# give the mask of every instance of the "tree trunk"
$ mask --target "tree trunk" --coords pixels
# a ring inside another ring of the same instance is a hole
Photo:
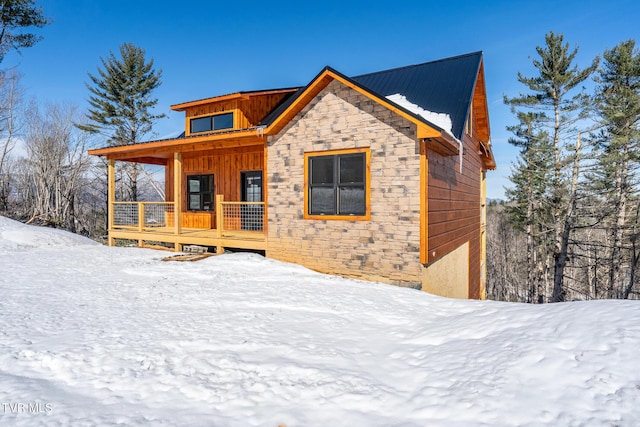
[[[616,170],[615,189],[615,197],[613,205],[614,223],[611,230],[611,250],[609,260],[609,271],[608,298],[613,298],[620,297],[620,290],[618,284],[620,280],[620,273],[622,261],[622,246],[624,227],[626,220],[627,192],[625,190],[627,185],[628,167],[627,154],[625,149],[624,159]]]
[[[571,183],[568,201],[568,207],[564,219],[560,236],[560,246],[555,258],[554,275],[554,284],[551,302],[561,302],[565,300],[564,279],[564,271],[567,263],[568,257],[569,238],[574,227],[574,215],[576,207],[577,195],[577,187],[580,170],[581,145],[580,134],[578,134],[575,150],[572,173]]]

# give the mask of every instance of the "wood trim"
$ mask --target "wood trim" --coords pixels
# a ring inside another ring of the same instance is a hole
[[[343,77],[329,69],[325,69],[320,75],[316,77],[300,96],[266,129],[266,133],[270,135],[278,133],[298,112],[302,110],[307,103],[329,84],[332,80],[336,80],[368,98],[378,103],[418,126],[418,138],[441,138],[448,144],[450,138],[446,138],[446,133],[433,128],[397,107],[385,98],[379,97],[364,89],[347,78]]]
[[[486,239],[486,220],[487,216],[486,193],[486,171],[482,170],[480,171],[481,191],[481,210],[480,233],[480,290],[479,288],[480,295],[480,299],[486,299],[486,283],[487,265],[486,248],[487,244]]]
[[[334,220],[357,221],[370,221],[371,217],[371,201],[370,203],[371,184],[370,147],[336,150],[317,151],[304,153],[304,187],[303,191],[304,209],[304,219],[309,220]],[[350,154],[354,153],[365,153],[365,206],[366,208],[365,215],[358,216],[346,215],[315,215],[309,214],[308,209],[309,204],[308,195],[309,191],[308,172],[309,157]]]
[[[421,142],[420,145],[420,261],[423,265],[428,263],[428,183],[428,151],[425,142]]]
[[[182,225],[182,212],[183,208],[182,195],[182,153],[176,152],[174,155],[174,164],[173,168],[174,178],[174,205],[175,227],[175,234],[180,235],[182,231],[181,229]]]
[[[263,199],[264,205],[263,226],[263,230],[268,247],[268,198],[268,145],[266,142],[264,145],[263,162],[263,166],[262,170],[263,176],[262,178],[263,182]]]
[[[465,126],[465,131],[469,137],[474,137],[474,125],[473,121],[475,120],[475,116],[474,111],[475,105],[473,99],[472,99],[467,118]]]
[[[374,95],[370,92],[342,77],[328,70],[326,72],[336,80],[349,87],[368,98],[378,103],[409,121],[417,126],[423,136],[418,136],[418,138],[434,137],[433,138],[441,137],[443,133],[425,124],[403,110],[398,108],[385,98],[382,98]]]
[[[108,226],[107,224],[108,232],[108,245],[113,247],[114,243],[112,233],[114,229],[114,222],[115,209],[114,205],[115,201],[115,160],[109,158],[108,163]]]
[[[173,243],[175,247],[181,247],[186,244],[193,244],[207,246],[240,248],[256,250],[267,250],[266,242],[262,235],[252,236],[236,236],[228,237],[224,236],[220,237],[217,236],[216,230],[184,230],[183,234],[177,235],[170,233],[153,232],[147,231],[141,233],[134,230],[124,230],[118,229],[113,231],[113,239],[128,239],[142,241],[157,241],[169,243]]]
[[[220,194],[216,194],[215,198],[216,222],[216,229],[217,237],[222,237],[224,223],[223,218],[223,209],[224,195]]]
[[[286,89],[279,89],[262,91],[246,93],[240,92],[197,100],[171,105],[170,109],[174,111],[183,111],[188,108],[207,104],[211,103],[242,99],[244,100],[253,97],[267,95],[278,94],[283,93],[283,94],[295,92],[300,88],[290,88]]]
[[[257,132],[254,128],[249,130],[235,131],[229,132],[227,131],[199,136],[193,136],[185,138],[147,142],[138,144],[99,148],[87,151],[91,155],[101,155],[120,160],[124,160],[129,158],[158,155],[163,153],[168,158],[175,151],[188,151],[207,148],[221,148],[252,145],[264,144],[264,138],[257,136]]]

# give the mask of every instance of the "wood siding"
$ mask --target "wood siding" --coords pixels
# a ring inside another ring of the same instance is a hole
[[[207,212],[191,212],[186,210],[186,179],[187,175],[206,174],[214,174],[215,194],[223,194],[225,201],[240,201],[241,191],[240,174],[245,171],[264,170],[264,147],[260,145],[228,149],[210,150],[184,153],[182,159],[182,207],[183,213],[182,226],[190,228],[211,228],[215,226],[215,214]],[[166,200],[174,200],[173,177],[173,160],[170,160],[165,170]]]
[[[288,94],[277,93],[279,94],[272,94],[249,97],[248,99],[238,99],[216,102],[190,107],[185,110],[185,125],[186,135],[190,135],[190,120],[194,118],[223,113],[234,112],[234,129],[245,129],[257,126],[261,120],[269,114]]]
[[[490,131],[488,109],[486,98],[485,82],[484,75],[484,68],[482,63],[481,65],[473,95],[472,110],[472,124],[473,130],[471,134],[474,137],[486,142],[490,140]]]
[[[469,241],[469,298],[480,298],[481,294],[480,280],[481,252],[480,228],[481,212],[481,192],[480,173],[483,169],[482,161],[478,152],[480,147],[477,139],[465,135],[463,140],[464,150],[462,173],[460,173],[459,156],[444,156],[433,151],[428,151],[428,262],[432,263]]]

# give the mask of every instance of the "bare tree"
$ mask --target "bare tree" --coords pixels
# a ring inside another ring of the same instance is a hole
[[[11,171],[11,153],[16,144],[16,133],[18,129],[19,110],[20,104],[23,98],[23,93],[19,85],[20,75],[13,70],[0,72],[0,212],[6,212],[9,208],[9,196],[11,192],[11,186],[12,180]]]
[[[525,234],[512,226],[504,205],[490,205],[487,210],[487,297],[491,299],[514,302],[530,302],[530,290],[527,283],[527,246]]]
[[[28,222],[37,222],[52,226],[62,227],[74,232],[78,229],[79,218],[78,203],[82,198],[85,182],[85,174],[90,164],[86,151],[88,134],[77,129],[74,124],[78,115],[76,106],[54,104],[48,105],[42,109],[33,101],[29,108],[30,114],[27,120],[24,142],[27,153],[27,158],[23,165],[20,191],[22,198],[24,212],[29,218]]]

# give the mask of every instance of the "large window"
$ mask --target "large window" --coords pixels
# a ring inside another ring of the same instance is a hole
[[[213,173],[206,175],[192,175],[187,177],[187,196],[188,210],[193,211],[214,211],[215,200],[214,196],[215,192],[214,177]]]
[[[190,132],[191,134],[195,133],[227,129],[233,128],[233,113],[225,113],[216,115],[196,118],[190,120]]]
[[[347,216],[364,217],[367,213],[367,152],[362,149],[348,152],[331,154],[315,153],[306,155],[307,167],[307,216]]]

